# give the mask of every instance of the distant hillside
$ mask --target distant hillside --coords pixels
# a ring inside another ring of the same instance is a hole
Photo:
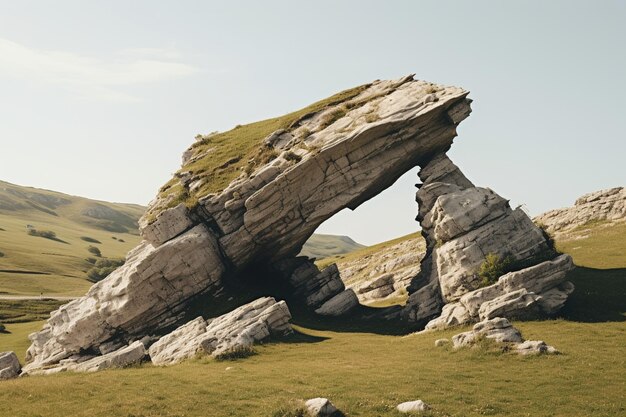
[[[44,293],[44,295],[82,295],[92,283],[86,280],[86,272],[93,266],[89,261],[105,258],[121,258],[140,241],[136,222],[146,209],[140,205],[112,203],[67,195],[62,193],[29,187],[24,187],[0,181],[0,294],[27,295]],[[102,253],[100,258],[88,250],[91,245]]]
[[[300,254],[301,255],[319,259],[345,254],[366,247],[356,242],[347,236],[343,236],[322,234],[313,234],[305,244]]]

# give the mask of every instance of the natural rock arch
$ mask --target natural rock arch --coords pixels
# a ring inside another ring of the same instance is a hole
[[[319,271],[311,261],[296,256],[305,242],[322,222],[346,207],[355,208],[394,183],[404,173],[419,164],[423,183],[417,195],[428,251],[422,265],[422,273],[413,281],[408,306],[379,311],[378,317],[419,325],[436,316],[447,302],[458,304],[452,314],[444,309],[445,316],[430,327],[438,327],[476,319],[481,315],[463,303],[462,295],[478,290],[472,273],[481,257],[476,254],[489,247],[490,233],[497,225],[510,227],[500,238],[520,241],[505,253],[531,265],[544,260],[536,257],[547,248],[543,235],[524,214],[510,209],[507,202],[489,190],[474,187],[445,155],[456,135],[457,125],[471,113],[468,91],[414,80],[412,76],[393,81],[377,81],[342,93],[287,116],[236,128],[230,132],[202,137],[184,153],[182,167],[151,204],[140,225],[144,241],[129,253],[125,265],[91,288],[87,294],[55,311],[42,331],[31,336],[26,372],[57,364],[61,361],[80,361],[81,356],[105,354],[148,336],[153,340],[190,319],[189,311],[200,303],[213,308],[214,313],[230,311],[242,302],[227,290],[231,283],[245,276],[274,274],[295,302],[321,314],[342,315],[358,305],[354,292],[346,291],[335,266]],[[512,311],[540,310],[539,294],[529,291],[521,299],[495,301]],[[571,288],[555,289],[551,306],[556,310]],[[482,299],[493,301],[511,293],[512,287],[492,291]],[[552,291],[565,280],[560,278],[540,288],[543,292]],[[462,252],[471,245],[471,263]],[[567,259],[557,268],[559,272],[568,269]],[[471,208],[467,214],[460,209],[467,201]],[[474,240],[466,240],[471,232]],[[459,274],[449,272],[456,267]]]

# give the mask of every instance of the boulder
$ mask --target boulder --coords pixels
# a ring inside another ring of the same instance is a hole
[[[7,379],[15,378],[20,374],[21,366],[17,357],[14,352],[10,351],[6,352],[0,352],[0,380]]]
[[[350,289],[344,291],[327,301],[319,308],[314,311],[318,314],[325,316],[340,316],[346,314],[359,305],[359,302],[355,292]]]
[[[522,355],[541,354],[541,353],[554,354],[559,352],[555,348],[546,344],[542,341],[524,341],[519,330],[512,326],[507,319],[498,317],[493,319],[483,321],[475,324],[472,330],[458,334],[452,337],[453,348],[458,348],[472,346],[482,338],[490,339],[498,343],[510,346],[512,352]]]
[[[326,398],[314,398],[306,401],[305,406],[308,412],[311,416],[320,417],[327,417],[332,416],[338,413],[338,409]]]
[[[400,404],[396,407],[399,412],[404,413],[419,413],[427,411],[431,408],[421,400],[416,400],[414,401],[404,402]]]
[[[511,272],[501,276],[495,284],[472,291],[462,296],[458,302],[448,304],[444,306],[439,317],[430,321],[426,326],[426,330],[437,330],[470,323],[501,316],[511,318],[533,318],[553,315],[561,309],[574,287],[566,278],[567,273],[574,267],[571,257],[567,255],[560,255],[555,258],[515,272]]]
[[[231,312],[213,319],[205,320],[201,317],[195,319],[164,336],[150,346],[149,352],[152,362],[156,365],[170,365],[194,357],[197,353],[211,354],[216,358],[237,350],[251,347],[254,343],[262,341],[272,335],[279,336],[287,334],[292,331],[290,323],[291,316],[285,301],[276,302],[272,297],[264,297],[240,307]]]
[[[552,210],[535,217],[534,220],[537,224],[541,224],[548,232],[553,233],[558,236],[569,232],[579,227],[587,225],[593,222],[605,222],[612,223],[626,220],[626,188],[622,187],[618,187],[609,189],[598,191],[584,195],[577,199],[573,207]]]

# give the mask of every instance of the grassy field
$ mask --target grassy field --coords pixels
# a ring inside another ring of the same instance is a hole
[[[557,248],[562,251],[571,255],[577,265],[605,269],[625,267],[626,263],[626,221],[617,223],[610,223],[602,222],[581,227],[569,233],[562,239],[557,242]]]
[[[121,258],[140,241],[136,223],[144,208],[140,206],[102,202],[55,192],[0,182],[0,295],[13,295],[78,296],[84,294],[91,284],[86,279],[86,272],[92,265],[85,259],[98,258],[88,251],[89,246],[97,247],[103,257]],[[35,235],[31,230],[39,232],[54,232],[54,238],[47,238]]]
[[[514,322],[527,339],[543,340],[559,349],[563,354],[553,356],[523,357],[491,350],[472,349],[455,351],[434,346],[434,340],[453,335],[465,329],[405,336],[390,336],[385,329],[363,332],[331,330],[328,325],[295,318],[298,333],[289,340],[257,346],[257,355],[233,362],[220,362],[205,358],[165,368],[148,365],[91,374],[61,374],[44,377],[31,377],[1,382],[0,400],[4,414],[12,416],[107,416],[122,417],[295,416],[301,400],[318,396],[328,397],[349,416],[400,416],[394,408],[398,403],[419,398],[433,406],[430,416],[543,416],[547,417],[592,416],[626,416],[626,360],[624,344],[626,337],[626,263],[607,263],[611,255],[598,255],[568,276],[577,287],[558,320]],[[40,322],[6,325],[11,334],[0,334],[0,351],[15,349],[22,355],[26,345],[26,334],[39,328]],[[626,240],[626,233],[613,238]]]

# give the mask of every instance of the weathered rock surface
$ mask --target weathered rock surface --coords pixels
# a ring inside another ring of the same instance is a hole
[[[548,232],[560,235],[578,227],[583,226],[592,222],[607,221],[612,222],[626,220],[626,188],[622,187],[616,187],[587,194],[577,199],[573,207],[558,209],[549,211],[534,218],[535,222],[544,226]]]
[[[231,351],[250,346],[254,343],[262,341],[272,335],[277,336],[288,334],[292,331],[290,323],[291,315],[284,301],[277,302],[271,297],[258,299],[240,307],[229,313],[214,319],[205,320],[201,317],[196,318],[166,335],[150,346],[149,352],[152,362],[157,365],[163,365],[172,364],[193,357],[199,353],[211,354],[216,357]]]
[[[340,316],[347,313],[360,304],[354,290],[348,289],[336,295],[327,301],[319,308],[315,310],[315,313],[326,316]]]
[[[15,353],[11,351],[7,352],[0,352],[0,380],[14,378],[18,376],[20,372],[21,366],[17,357]]]
[[[461,348],[475,345],[481,338],[490,339],[498,343],[506,344],[512,347],[512,352],[523,355],[547,353],[552,354],[559,353],[554,347],[546,345],[543,341],[524,341],[520,331],[511,325],[507,319],[499,317],[476,323],[471,331],[461,333],[452,337],[452,343],[454,348]]]
[[[420,262],[425,252],[425,245],[422,236],[415,235],[396,243],[391,243],[380,248],[374,252],[369,252],[361,257],[345,260],[338,260],[337,264],[341,277],[347,288],[354,289],[360,302],[365,304],[391,297],[399,297],[406,293],[406,288],[420,270]]]
[[[456,126],[472,112],[466,90],[413,80],[412,76],[392,81],[377,81],[357,90],[357,95],[329,102],[254,143],[260,155],[230,183],[217,192],[206,192],[236,158],[207,173],[201,163],[212,160],[219,150],[208,136],[206,146],[193,146],[184,154],[183,166],[152,203],[141,223],[142,243],[129,254],[126,263],[82,297],[54,311],[42,330],[30,336],[32,344],[27,353],[28,371],[54,367],[65,361],[80,364],[123,351],[146,337],[163,339],[150,347],[151,354],[165,363],[187,357],[200,348],[218,355],[262,339],[276,329],[287,330],[289,314],[285,304],[272,302],[266,317],[261,307],[239,306],[235,294],[242,285],[262,296],[278,291],[294,302],[320,314],[340,315],[355,312],[359,300],[353,288],[347,289],[335,264],[320,271],[308,258],[296,256],[304,243],[322,222],[346,207],[353,209],[393,184],[402,174],[419,164],[424,183],[417,194],[427,251],[419,269],[419,253],[386,261],[379,269],[370,272],[372,280],[393,272],[396,292],[420,269],[420,273],[411,280],[409,302],[400,315],[414,325],[438,314],[444,304],[458,301],[481,284],[475,274],[486,254],[491,252],[533,265],[548,246],[542,234],[521,210],[511,210],[506,201],[488,189],[475,187],[445,155],[456,135]],[[570,289],[564,282],[537,293],[512,299],[509,290],[500,304],[490,299],[483,315],[495,314],[531,301],[541,308],[558,307]],[[193,310],[198,304],[210,311],[235,311],[208,321],[201,335],[204,317],[179,328],[198,314]],[[386,319],[399,318],[400,307],[381,312]],[[389,291],[388,284],[373,289],[382,293]],[[161,337],[177,327],[181,330],[167,338]],[[168,188],[181,191],[168,194]]]
[[[331,401],[326,398],[314,398],[306,401],[305,406],[308,412],[311,416],[318,417],[329,417],[338,414],[338,409],[333,405]]]
[[[462,296],[458,302],[448,304],[444,306],[441,315],[427,324],[425,329],[434,330],[447,328],[493,318],[497,316],[511,318],[535,318],[552,315],[559,311],[573,290],[573,285],[566,280],[566,273],[573,268],[572,259],[567,255],[561,255],[556,258],[522,270],[508,273],[500,277],[495,284],[472,291]]]
[[[421,400],[416,400],[414,401],[404,402],[400,404],[396,407],[399,412],[404,413],[418,413],[426,411],[430,409],[428,405]]]
[[[569,256],[562,255],[552,260],[556,255],[543,233],[521,209],[512,210],[507,201],[489,189],[474,186],[445,155],[441,154],[433,158],[419,173],[421,181],[416,197],[420,207],[418,217],[427,246],[420,273],[411,285],[410,295],[403,314],[411,321],[419,321],[435,316],[441,311],[440,317],[429,323],[427,328],[443,328],[498,316],[515,317],[552,314],[562,306],[574,286],[565,282],[565,273],[573,267]],[[488,253],[518,266],[519,271],[504,276],[494,285],[482,288],[482,280],[478,273]]]

